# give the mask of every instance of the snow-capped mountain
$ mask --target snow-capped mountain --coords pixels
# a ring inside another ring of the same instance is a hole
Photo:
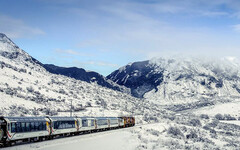
[[[15,44],[4,34],[0,34],[0,104],[0,115],[8,115],[12,116],[27,115],[43,115],[47,114],[52,115],[69,115],[70,106],[72,101],[72,103],[74,114],[84,116],[84,115],[101,116],[116,116],[123,113],[130,114],[134,112],[141,114],[141,108],[136,107],[143,103],[138,99],[133,97],[126,93],[124,93],[103,87],[95,83],[89,83],[64,76],[50,73],[42,66],[42,64],[21,49]]]
[[[134,96],[139,97],[143,97],[143,95],[147,92],[151,91],[152,89],[156,89],[157,91],[157,86],[161,84],[163,80],[163,71],[156,72],[155,73],[153,69],[154,69],[152,65],[150,65],[150,61],[143,61],[141,62],[135,62],[127,65],[123,67],[118,70],[114,71],[114,72],[107,76],[107,78],[112,80],[120,85],[123,85],[129,88],[131,88],[131,92]]]
[[[117,84],[111,80],[110,80],[96,72],[92,71],[86,71],[86,70],[82,68],[72,67],[62,67],[56,66],[52,64],[44,64],[43,67],[48,71],[51,73],[58,74],[73,78],[77,80],[85,81],[89,83],[94,82],[101,86],[109,88],[115,90],[130,94],[130,89],[126,88],[125,86],[121,86]]]
[[[212,99],[218,97],[240,97],[240,67],[239,62],[235,59],[231,57],[227,57],[223,59],[198,58],[190,57],[177,57],[175,58],[156,58],[151,60],[139,62],[132,63],[125,66],[117,70],[110,74],[107,78],[110,79],[119,84],[131,88],[132,94],[138,97],[144,97],[155,101],[168,102],[185,102],[188,100],[193,101],[203,99]]]

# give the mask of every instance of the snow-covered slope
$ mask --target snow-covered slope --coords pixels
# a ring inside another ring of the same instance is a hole
[[[92,71],[86,71],[86,70],[82,68],[72,67],[62,67],[56,66],[52,64],[44,64],[43,67],[48,71],[51,73],[63,75],[73,78],[77,80],[85,81],[89,83],[94,82],[101,86],[109,88],[115,90],[130,94],[130,89],[125,87],[126,86],[121,86],[117,84],[111,80],[108,79],[102,75],[96,72]]]
[[[138,97],[144,97],[151,100],[163,103],[168,102],[172,103],[193,102],[196,100],[207,99],[220,98],[239,97],[240,95],[240,67],[239,63],[236,59],[228,57],[223,59],[198,58],[190,57],[178,57],[174,58],[162,58],[154,59],[147,61],[131,63],[115,71],[107,77],[120,85],[124,85],[131,88],[133,94]]]
[[[130,114],[139,112],[137,106],[142,102],[138,99],[124,93],[105,88],[94,83],[89,83],[73,79],[65,76],[52,74],[45,70],[42,66],[43,65],[17,46],[4,34],[0,34],[0,111],[0,115],[13,115],[17,116],[22,115],[43,115],[47,114],[52,115],[69,115],[70,106],[72,101],[74,113],[72,114],[81,115],[90,115],[99,116],[114,115],[112,116],[122,115],[122,113]]]

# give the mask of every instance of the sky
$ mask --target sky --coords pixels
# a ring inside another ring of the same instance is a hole
[[[18,46],[43,63],[69,67],[73,66],[98,72],[106,76],[115,70],[131,62],[146,60],[156,57],[161,57],[177,55],[197,55],[219,57],[233,57],[240,58],[240,0],[136,0],[0,0],[0,32],[4,33],[14,41]]]

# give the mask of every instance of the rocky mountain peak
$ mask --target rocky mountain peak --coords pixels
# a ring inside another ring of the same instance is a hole
[[[6,45],[7,44],[13,46],[15,48],[19,48],[14,42],[3,33],[0,33],[0,44],[5,44]],[[2,45],[2,47],[3,47],[3,46]],[[1,49],[0,48],[0,50],[1,50]]]
[[[41,63],[32,57],[26,52],[18,47],[14,42],[3,33],[0,33],[0,56],[1,56],[9,60],[13,60],[18,63],[24,63],[24,64],[28,63],[41,65]]]

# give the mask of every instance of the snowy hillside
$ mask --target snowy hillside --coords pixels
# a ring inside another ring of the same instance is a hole
[[[86,71],[86,70],[82,68],[72,67],[61,67],[50,64],[46,64],[42,65],[45,69],[51,73],[62,75],[73,78],[77,80],[85,81],[89,83],[94,82],[101,86],[109,88],[115,90],[130,94],[130,89],[126,88],[125,86],[121,86],[117,84],[111,80],[108,79],[102,75],[96,72],[92,71]]]
[[[141,109],[136,106],[143,105],[140,100],[124,93],[105,88],[94,83],[89,83],[73,79],[65,76],[52,74],[48,72],[42,67],[40,63],[18,47],[8,38],[4,34],[0,34],[0,104],[0,111],[1,115],[19,116],[20,115],[69,115],[70,106],[72,101],[74,113],[73,114],[84,116],[85,115],[104,116],[109,115],[114,116],[126,114],[139,113],[141,114]]]
[[[202,100],[218,98],[226,98],[239,97],[240,95],[240,67],[239,62],[235,59],[230,57],[223,59],[216,59],[214,60],[209,58],[179,57],[167,59],[168,58],[162,58],[154,59],[147,61],[131,63],[117,70],[108,76],[108,78],[121,85],[124,85],[131,88],[133,94],[138,97],[144,97],[155,102],[163,104],[173,103],[194,102],[198,100]]]

